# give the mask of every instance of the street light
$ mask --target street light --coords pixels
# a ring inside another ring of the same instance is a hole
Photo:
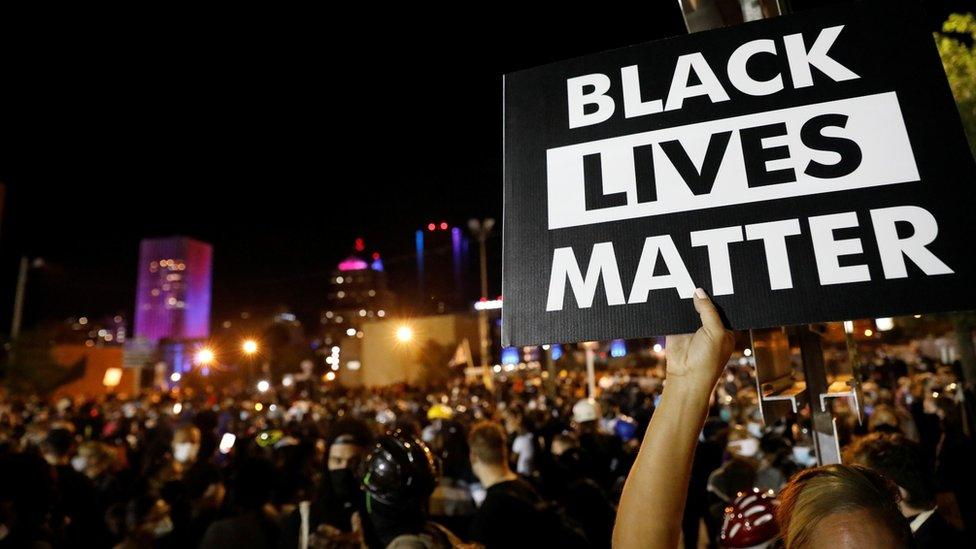
[[[267,392],[270,388],[270,383],[266,380],[262,380],[257,383],[257,390],[262,393],[263,393]]]
[[[409,326],[403,325],[398,327],[396,331],[396,338],[399,342],[403,343],[407,343],[413,339],[413,330]]]
[[[487,218],[483,220],[470,219],[468,225],[470,231],[479,243],[481,301],[485,302],[488,298],[487,265],[486,250],[486,241],[490,235],[495,222],[494,218]],[[478,311],[479,315],[479,335],[481,362],[484,383],[489,389],[492,385],[492,379],[488,370],[489,334],[487,311],[483,308]]]
[[[246,339],[242,344],[242,351],[247,355],[252,355],[258,352],[258,344],[255,340],[251,339]]]
[[[207,347],[203,347],[196,352],[194,356],[194,359],[197,365],[205,366],[213,363],[215,358],[215,354],[213,350]]]

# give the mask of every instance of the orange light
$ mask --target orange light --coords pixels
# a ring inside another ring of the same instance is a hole
[[[399,342],[404,343],[411,341],[413,337],[413,330],[408,326],[403,325],[396,329],[396,337]]]
[[[194,356],[196,364],[203,365],[207,365],[212,363],[215,358],[215,354],[212,349],[205,347],[197,351]]]
[[[121,380],[123,373],[122,368],[109,368],[105,371],[103,379],[103,384],[107,387],[112,388],[118,386]]]
[[[245,354],[250,355],[255,354],[258,350],[258,345],[256,341],[252,339],[247,339],[242,344],[242,349]]]

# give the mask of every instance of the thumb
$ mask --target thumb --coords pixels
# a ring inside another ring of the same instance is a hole
[[[693,300],[696,311],[699,313],[702,326],[709,334],[717,339],[723,337],[726,329],[712,301],[702,288],[696,288],[694,292],[694,296]]]

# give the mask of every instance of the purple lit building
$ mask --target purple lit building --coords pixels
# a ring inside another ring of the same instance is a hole
[[[155,342],[165,339],[180,341],[205,338],[209,337],[209,322],[211,302],[211,284],[212,246],[189,238],[177,237],[141,240],[140,247],[137,295],[135,314],[135,336]]]

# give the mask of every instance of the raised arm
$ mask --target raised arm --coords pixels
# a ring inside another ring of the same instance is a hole
[[[703,290],[696,289],[694,305],[701,318],[702,327],[693,334],[668,336],[666,343],[667,376],[660,404],[653,415],[636,460],[627,478],[620,501],[613,533],[613,546],[618,549],[672,548],[677,547],[693,457],[697,439],[706,417],[710,395],[731,353],[733,345],[732,333],[725,328],[713,304]]]

